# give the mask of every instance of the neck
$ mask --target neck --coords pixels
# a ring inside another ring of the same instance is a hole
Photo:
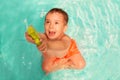
[[[66,35],[64,34],[63,34],[58,38],[55,40],[59,40],[64,39],[62,38]]]

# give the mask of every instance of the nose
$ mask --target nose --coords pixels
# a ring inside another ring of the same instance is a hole
[[[51,23],[49,26],[50,29],[53,29],[54,25]]]

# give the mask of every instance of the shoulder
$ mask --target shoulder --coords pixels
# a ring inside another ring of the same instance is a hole
[[[67,45],[68,49],[71,43],[71,38],[67,35],[65,34],[63,38],[62,39],[62,40],[66,47]]]
[[[67,35],[65,34],[62,39],[64,41],[71,41],[71,38]]]

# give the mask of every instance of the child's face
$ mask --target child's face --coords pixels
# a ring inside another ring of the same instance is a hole
[[[65,29],[66,31],[67,26],[64,19],[63,15],[59,13],[55,12],[53,13],[48,13],[47,17],[46,15],[45,26],[45,32],[49,39],[53,40],[58,39],[62,39],[60,38],[64,35]]]

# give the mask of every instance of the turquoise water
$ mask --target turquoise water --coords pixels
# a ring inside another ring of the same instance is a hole
[[[29,0],[1,0],[0,3],[0,80],[120,80],[120,46],[120,0],[63,0]],[[40,53],[33,44],[29,43],[25,40],[24,33],[26,30],[25,24],[25,20],[27,20],[29,24],[33,24],[36,29],[40,32],[44,32],[43,24],[45,15],[47,11],[54,7],[58,7],[62,8],[68,12],[70,18],[69,22],[69,26],[68,29],[66,33],[77,41],[78,47],[86,61],[87,65],[86,66],[83,70],[60,70],[58,71],[45,76],[43,70],[42,72],[41,65],[42,57]]]

